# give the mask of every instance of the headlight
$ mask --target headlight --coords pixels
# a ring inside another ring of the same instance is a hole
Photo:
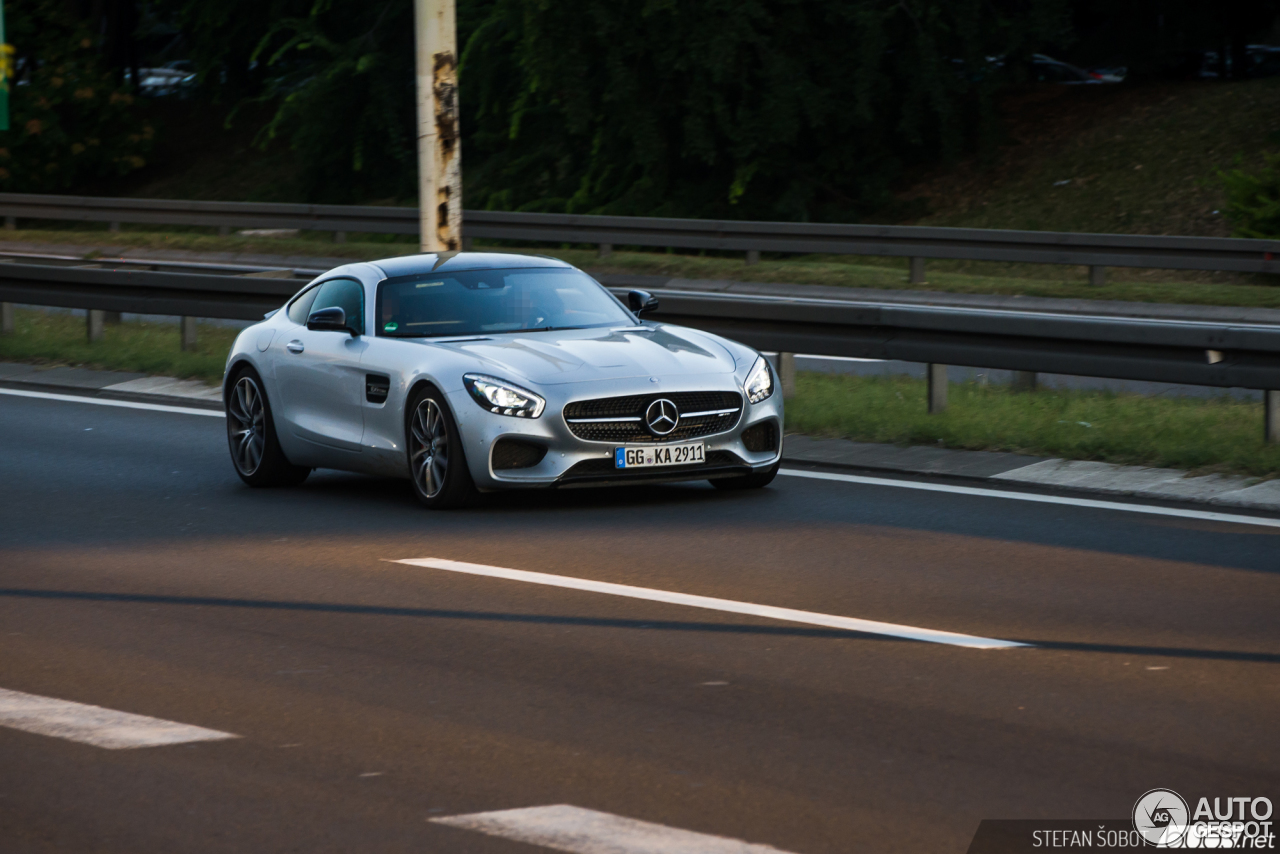
[[[466,374],[463,382],[475,401],[483,407],[493,413],[526,418],[538,418],[546,405],[544,399],[529,391],[501,380],[489,376],[474,374]]]
[[[772,372],[767,361],[764,357],[758,357],[749,374],[744,384],[744,388],[750,403],[758,403],[768,398],[773,392],[774,385]]]

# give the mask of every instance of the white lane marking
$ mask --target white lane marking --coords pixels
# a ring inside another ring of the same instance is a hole
[[[109,749],[122,749],[168,745],[199,741],[239,738],[233,734],[110,709],[15,691],[0,689],[0,725],[35,734],[59,738]]]
[[[1280,528],[1280,519],[1258,517],[1188,509],[1143,505],[1066,496],[1060,496],[921,482],[780,468],[779,474],[805,478],[967,495],[1001,498],[1038,503],[1063,505],[1240,524]]]
[[[473,831],[574,854],[788,854],[769,845],[748,843],[737,839],[689,831],[569,805],[552,805],[433,818],[431,822]]]
[[[387,560],[396,563],[462,573],[667,603],[879,635],[979,649],[1025,647],[1029,644],[896,624],[723,599],[537,572],[510,569],[435,558]]]
[[[225,413],[221,411],[129,401],[114,400],[88,396],[70,395],[16,389],[0,388],[0,394],[40,399],[54,400],[115,407],[158,411],[182,414],[207,416],[225,418]]]

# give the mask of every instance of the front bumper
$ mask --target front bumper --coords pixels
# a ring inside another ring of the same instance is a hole
[[[734,425],[725,431],[673,443],[703,442],[707,461],[699,465],[616,469],[614,463],[615,442],[585,440],[573,434],[563,416],[563,408],[571,402],[642,394],[659,396],[681,392],[720,391],[743,392],[732,374],[717,374],[652,384],[647,378],[568,384],[537,389],[548,401],[539,419],[525,419],[494,414],[477,405],[464,389],[449,395],[449,401],[460,430],[469,468],[477,487],[483,490],[520,488],[573,487],[675,482],[739,476],[768,470],[780,460],[783,429],[783,405],[779,388],[766,400],[752,405],[743,395],[742,411]],[[546,454],[533,466],[515,469],[494,469],[493,448],[501,439],[515,439],[546,448]],[[743,433],[751,427],[770,421],[775,424],[776,447],[766,451],[750,451],[743,440]],[[665,444],[657,441],[643,446]]]

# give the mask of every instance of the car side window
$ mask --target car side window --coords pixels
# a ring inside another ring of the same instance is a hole
[[[332,307],[338,307],[344,310],[349,327],[358,334],[364,334],[364,288],[362,284],[352,279],[340,278],[327,281],[320,286],[316,297],[309,309],[309,313]]]
[[[295,299],[286,312],[288,317],[292,322],[301,325],[305,325],[312,306],[320,289],[318,286],[311,288]]]

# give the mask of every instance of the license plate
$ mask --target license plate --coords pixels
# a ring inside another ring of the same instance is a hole
[[[688,464],[700,464],[705,462],[704,444],[700,442],[687,444],[637,448],[619,447],[615,448],[615,467],[619,469]]]

